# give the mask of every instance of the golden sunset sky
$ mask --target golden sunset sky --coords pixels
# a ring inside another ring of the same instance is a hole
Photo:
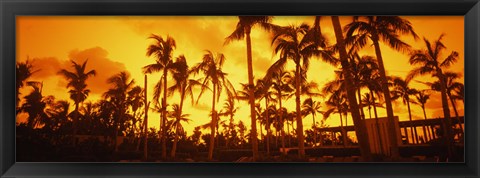
[[[142,87],[144,82],[142,67],[155,62],[154,57],[146,57],[146,48],[154,41],[148,38],[152,33],[164,37],[168,35],[175,39],[177,46],[173,56],[185,55],[189,65],[192,66],[200,62],[206,50],[223,53],[227,59],[224,65],[224,70],[236,89],[241,89],[240,83],[247,83],[246,45],[244,40],[224,45],[224,39],[233,32],[238,21],[237,16],[191,16],[76,16],[17,16],[17,34],[16,55],[17,61],[33,60],[34,69],[40,69],[30,80],[43,81],[43,96],[52,95],[57,99],[68,100],[73,106],[73,101],[69,100],[66,80],[56,73],[63,68],[71,70],[69,60],[82,62],[88,59],[87,69],[95,69],[98,75],[86,81],[92,92],[86,101],[97,101],[110,86],[106,82],[107,78],[122,71],[128,71],[135,80],[136,84]],[[422,38],[416,41],[411,37],[401,37],[415,49],[424,48],[423,36],[433,42],[443,33],[447,34],[443,40],[447,48],[441,60],[453,50],[459,52],[460,60],[448,70],[464,74],[464,16],[418,16],[416,17],[404,17],[411,22],[416,33]],[[274,55],[271,45],[271,35],[259,28],[252,30],[252,44],[255,80],[263,77],[267,68],[279,58]],[[190,136],[194,127],[209,122],[208,114],[211,108],[211,94],[207,91],[196,105],[190,105],[189,101],[185,103],[184,113],[189,114],[192,122],[183,125]],[[386,46],[381,45],[387,75],[394,75],[404,78],[412,68],[408,63],[408,55],[397,52]],[[315,58],[311,62],[308,79],[317,82],[321,88],[326,82],[334,79],[334,67]],[[273,23],[279,25],[298,25],[302,23],[313,25],[314,17],[298,16],[294,17],[280,16],[273,19]],[[427,104],[427,114],[429,118],[443,117],[440,94],[434,93]],[[240,101],[237,105],[239,109],[235,116],[235,122],[241,120],[250,126],[249,109],[246,101]],[[332,45],[335,41],[330,17],[322,17],[321,25],[322,31],[328,38]],[[408,113],[405,105],[399,100],[394,103],[394,111],[401,121],[408,120]],[[160,78],[160,74],[148,75],[149,100],[151,100],[153,87]],[[159,113],[149,112],[149,127],[159,127]],[[420,106],[412,104],[413,120],[423,119],[423,114]],[[338,113],[327,119],[326,125],[339,126]],[[293,97],[284,104],[290,111],[295,110]],[[361,55],[374,55],[373,47],[368,47],[362,50]],[[410,86],[420,89],[428,89],[425,85],[413,81]],[[305,128],[310,128],[312,123],[311,115],[304,119]],[[176,95],[168,99],[168,104],[179,103],[178,95]],[[351,21],[353,17],[341,17],[341,24],[345,25]],[[431,81],[437,80],[428,75],[415,80]],[[459,102],[456,106],[463,117],[463,103]],[[225,93],[217,105],[217,111],[223,106]],[[379,108],[379,117],[386,117],[385,109]],[[25,86],[20,92],[27,95],[31,89]],[[313,98],[323,103],[324,98]],[[368,119],[368,111],[365,107],[365,114]],[[350,114],[348,124],[352,124]],[[19,117],[22,123],[24,117]],[[198,96],[198,91],[193,95]],[[317,115],[318,120],[322,117]]]

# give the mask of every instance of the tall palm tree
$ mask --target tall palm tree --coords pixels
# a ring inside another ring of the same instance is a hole
[[[361,119],[355,95],[355,88],[353,85],[352,76],[350,72],[345,72],[345,82],[346,92],[351,113],[354,124],[356,134],[360,147],[361,154],[365,160],[371,160],[371,155],[370,146],[366,129],[365,123]],[[339,46],[340,62],[343,70],[348,71],[351,69],[348,63],[348,54],[347,54],[345,42],[341,28],[340,21],[338,16],[332,16],[332,22],[334,30],[338,48]]]
[[[127,112],[129,104],[127,98],[128,93],[134,86],[135,81],[132,79],[130,79],[130,75],[126,72],[121,72],[107,79],[107,83],[111,84],[113,86],[108,91],[104,93],[105,98],[109,98],[109,101],[113,104],[115,108],[114,119],[114,147],[115,151],[118,151],[117,138],[119,134],[120,130],[126,129],[125,124],[126,119],[128,116]]]
[[[430,97],[430,95],[428,92],[428,90],[420,90],[419,92],[418,90],[416,94],[415,92],[415,100],[411,102],[418,105],[422,108],[423,111],[424,119],[427,120],[426,109],[425,111],[425,106]],[[430,129],[428,129],[429,131],[426,131],[425,124],[423,127],[424,137],[429,138],[431,138],[432,134]]]
[[[448,156],[450,157],[454,156],[454,152],[452,126],[450,118],[450,112],[448,104],[446,78],[443,72],[443,68],[447,68],[457,61],[459,55],[457,51],[452,51],[446,58],[442,60],[440,59],[442,51],[446,48],[442,41],[444,35],[442,34],[433,44],[428,40],[424,37],[424,41],[426,45],[426,49],[416,50],[411,53],[409,62],[411,65],[418,66],[409,72],[409,77],[412,78],[419,75],[430,74],[437,78],[440,82],[440,87],[442,103],[443,112],[444,114],[445,124],[444,128],[445,138],[448,148]]]
[[[409,116],[409,120],[411,123],[412,119],[411,110],[410,104],[411,100],[410,101],[410,96],[416,94],[417,90],[413,88],[410,88],[409,83],[410,85],[411,78],[409,78],[403,79],[399,77],[393,76],[391,78],[393,85],[391,92],[391,99],[393,100],[402,99],[403,104],[406,104],[407,106]],[[417,143],[419,143],[417,132],[416,128],[412,125],[410,126],[412,138],[412,142]]]
[[[70,95],[70,99],[74,100],[75,108],[73,118],[73,130],[72,128],[73,135],[73,139],[75,139],[77,131],[76,125],[78,121],[79,117],[79,105],[87,98],[90,91],[87,87],[86,80],[91,77],[96,75],[96,70],[91,70],[87,71],[86,67],[88,60],[86,60],[81,64],[76,63],[75,61],[71,60],[72,66],[74,69],[73,71],[69,71],[65,69],[61,69],[58,73],[63,76],[67,79],[68,83],[66,87],[71,88],[69,91]]]
[[[173,62],[172,56],[173,52],[176,47],[176,43],[174,39],[169,36],[165,39],[160,36],[152,34],[149,38],[155,40],[153,44],[149,45],[147,49],[147,56],[155,56],[155,63],[147,65],[143,67],[143,73],[148,74],[156,72],[161,72],[162,76],[156,85],[154,91],[154,101],[158,103],[163,90],[163,94],[161,106],[161,121],[162,129],[161,127],[162,139],[162,158],[166,158],[167,155],[166,150],[166,127],[167,113],[166,109],[167,105],[167,80],[168,72],[171,71]]]
[[[228,95],[237,96],[233,86],[227,78],[227,73],[223,72],[222,68],[224,63],[226,59],[224,55],[220,53],[214,53],[207,50],[205,55],[203,56],[202,60],[203,61],[192,67],[192,71],[194,74],[203,73],[203,80],[200,93],[198,97],[197,102],[198,100],[208,88],[207,86],[211,85],[212,95],[212,107],[211,111],[212,115],[211,130],[209,150],[208,157],[209,160],[213,160],[213,155],[215,132],[216,122],[217,116],[217,112],[215,107],[217,103],[224,88]]]
[[[391,156],[395,159],[399,157],[397,133],[395,131],[395,123],[393,109],[390,96],[384,63],[380,47],[380,42],[382,42],[388,46],[398,51],[405,52],[409,50],[410,46],[406,43],[400,40],[399,35],[411,35],[416,39],[418,38],[410,22],[397,16],[366,16],[360,17],[354,17],[354,21],[345,26],[346,35],[349,40],[347,41],[352,41],[352,45],[359,49],[366,46],[368,40],[371,40],[375,49],[376,58],[378,63],[381,84],[386,106],[388,121],[389,135]]]
[[[316,138],[317,138],[316,132],[317,133],[315,118],[317,112],[318,113],[324,113],[319,109],[321,109],[321,105],[320,102],[316,101],[315,101],[311,98],[309,98],[303,101],[302,108],[303,112],[304,112],[308,115],[312,115],[312,121],[313,119],[312,126],[314,139],[313,140],[313,145],[316,146],[317,142]]]
[[[258,25],[263,28],[267,30],[272,28],[271,22],[272,18],[271,16],[239,16],[239,22],[238,22],[235,30],[225,40],[225,45],[232,41],[237,40],[241,40],[246,38],[247,57],[248,77],[248,83],[251,87],[254,85],[253,66],[252,57],[251,40],[250,36],[251,30],[254,26]],[[256,128],[255,109],[255,100],[253,97],[253,88],[251,88],[249,98],[250,111],[251,119],[252,141],[252,145],[253,157],[255,161],[258,157],[258,148]]]
[[[181,108],[178,104],[174,104],[172,108],[174,109],[169,113],[169,117],[173,118],[172,129],[175,129],[175,135],[173,144],[171,152],[171,157],[174,158],[176,153],[177,145],[179,137],[179,133],[183,133],[184,131],[183,127],[181,123],[182,122],[187,122],[187,123],[192,120],[188,119],[189,115],[190,114],[182,114],[182,112]]]
[[[330,62],[332,58],[330,53],[326,50],[322,49],[314,39],[314,35],[311,35],[316,31],[311,29],[309,25],[305,24],[301,24],[300,26],[291,26],[283,27],[275,32],[272,42],[274,48],[274,52],[280,55],[279,66],[284,66],[288,60],[292,60],[295,64],[295,92],[296,112],[297,132],[299,152],[298,151],[300,158],[305,156],[304,140],[303,125],[301,113],[301,108],[300,97],[302,91],[301,84],[301,70],[307,70],[310,62],[309,59],[313,56],[318,56],[325,61]]]
[[[16,65],[16,107],[17,109],[20,101],[19,95],[21,94],[19,91],[25,84],[30,82],[31,83],[33,81],[26,81],[36,72],[40,70],[36,70],[32,69],[35,67],[29,62],[31,61],[28,60],[24,62],[18,62]]]

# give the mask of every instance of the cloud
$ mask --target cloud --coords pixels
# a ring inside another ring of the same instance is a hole
[[[211,106],[205,103],[201,102],[197,103],[199,104],[195,104],[191,106],[196,109],[210,112],[211,110]]]
[[[34,58],[32,64],[34,66],[34,70],[39,70],[33,74],[35,75],[32,75],[32,79],[43,79],[51,77],[56,75],[58,71],[62,68],[63,62],[58,59],[54,57],[46,57],[42,58]]]
[[[92,93],[102,93],[106,91],[110,86],[107,82],[108,78],[122,71],[126,70],[124,63],[116,62],[108,58],[108,52],[104,49],[100,47],[88,48],[90,49],[80,50],[76,49],[71,51],[68,56],[71,60],[81,64],[86,60],[88,60],[86,68],[87,71],[92,70],[96,70],[96,76],[92,77],[87,80],[87,84]],[[64,61],[64,68],[68,70],[73,70],[69,61]],[[59,82],[59,84],[64,84],[63,82]]]

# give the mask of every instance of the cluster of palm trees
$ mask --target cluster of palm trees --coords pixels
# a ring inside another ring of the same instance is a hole
[[[17,104],[20,100],[18,89],[26,84],[34,87],[34,91],[25,97],[25,103],[17,110],[27,112],[29,116],[29,127],[34,128],[39,122],[46,127],[53,128],[59,125],[49,125],[47,119],[37,118],[71,118],[72,135],[77,135],[78,123],[87,121],[89,117],[98,119],[104,124],[91,127],[110,129],[113,134],[114,150],[117,150],[117,135],[129,135],[133,138],[147,137],[146,118],[147,110],[152,109],[160,113],[160,126],[159,135],[161,146],[161,158],[167,159],[167,132],[175,134],[169,157],[175,158],[179,136],[185,134],[182,124],[190,121],[189,114],[183,112],[184,100],[190,97],[191,105],[196,105],[205,92],[212,92],[211,121],[202,127],[210,130],[208,141],[208,159],[213,161],[215,142],[219,142],[219,127],[223,126],[226,148],[233,144],[238,144],[239,140],[234,138],[237,128],[245,126],[235,124],[234,119],[237,110],[236,101],[241,100],[247,101],[250,109],[250,132],[247,138],[252,150],[254,160],[259,158],[259,137],[264,144],[268,156],[271,152],[272,126],[276,134],[276,141],[280,136],[282,149],[293,138],[297,144],[299,157],[305,157],[305,132],[303,118],[312,115],[311,146],[323,145],[323,135],[318,132],[317,122],[319,113],[323,116],[322,122],[333,113],[339,113],[341,126],[348,125],[346,117],[350,113],[362,156],[368,161],[371,157],[370,145],[365,124],[365,106],[372,119],[371,108],[374,112],[374,117],[378,123],[378,108],[386,108],[388,122],[389,150],[383,150],[394,159],[399,157],[398,144],[392,102],[399,98],[407,106],[410,120],[412,120],[411,103],[420,105],[426,120],[425,106],[432,92],[441,92],[445,123],[443,129],[450,156],[455,154],[449,103],[453,108],[458,120],[457,100],[463,100],[464,85],[457,81],[461,75],[446,70],[458,60],[458,53],[453,51],[443,59],[441,54],[446,48],[442,42],[443,35],[432,43],[428,39],[424,39],[426,49],[414,50],[406,43],[401,40],[400,36],[418,37],[409,21],[397,16],[368,16],[354,17],[350,23],[342,27],[337,16],[331,17],[336,43],[331,44],[322,33],[320,25],[321,16],[316,16],[312,27],[306,24],[283,26],[272,24],[272,16],[240,16],[236,28],[225,40],[225,46],[235,40],[245,40],[248,83],[242,84],[242,90],[235,89],[228,78],[228,73],[222,68],[227,59],[223,54],[206,50],[201,61],[190,68],[184,55],[172,56],[177,44],[171,36],[150,35],[150,39],[155,40],[147,47],[147,56],[154,56],[155,62],[143,67],[143,74],[161,73],[154,89],[152,101],[154,106],[150,108],[146,91],[135,83],[126,72],[122,72],[108,79],[111,89],[104,93],[102,100],[96,103],[83,103],[89,94],[86,83],[87,79],[96,75],[96,70],[86,70],[87,60],[83,64],[71,63],[75,71],[62,70],[58,73],[67,78],[70,97],[75,104],[74,112],[68,113],[68,101],[47,102],[48,98],[41,96],[41,88],[39,82],[29,82],[28,78],[35,72],[29,62],[17,64]],[[263,77],[255,81],[253,73],[251,30],[257,26],[263,28],[266,32],[272,34],[271,44],[278,59],[272,64]],[[409,63],[415,67],[406,77],[387,76],[380,44],[410,55]],[[311,59],[319,59],[337,68],[335,79],[320,88],[315,82],[309,81],[309,77],[317,78],[322,76],[307,76],[308,69],[323,70],[315,66],[310,66]],[[423,82],[432,89],[426,90],[417,90],[408,85],[417,77],[429,73],[439,81],[429,83]],[[375,56],[360,56],[359,51],[373,43]],[[226,94],[227,98],[222,109],[216,109],[222,94]],[[295,97],[295,108],[285,108],[285,101]],[[177,104],[168,98],[175,94],[181,97]],[[347,143],[346,131],[342,130],[343,143]],[[260,125],[260,138],[257,134],[257,121]],[[424,136],[433,134],[423,128]],[[326,98],[323,104],[316,98]],[[199,137],[199,127],[193,133]],[[267,132],[264,138],[262,132],[263,128]],[[222,121],[221,117],[228,118]],[[322,111],[324,105],[327,109]]]

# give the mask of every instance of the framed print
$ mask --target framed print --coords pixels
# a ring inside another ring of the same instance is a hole
[[[125,0],[103,1],[46,1],[2,0],[1,5],[1,54],[0,163],[2,177],[89,177],[93,176],[112,177],[120,176],[139,177],[356,177],[478,177],[478,106],[480,6],[478,0],[458,1],[449,0],[404,2],[400,1],[230,1],[133,1]]]

